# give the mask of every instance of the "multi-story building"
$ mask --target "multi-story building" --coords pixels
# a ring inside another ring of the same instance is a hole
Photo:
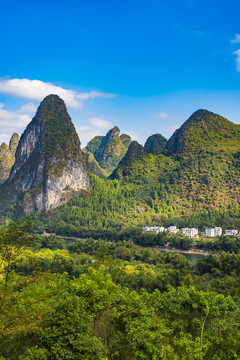
[[[220,227],[217,227],[213,228],[207,228],[205,231],[205,236],[210,237],[214,237],[223,235],[222,234],[222,228]]]
[[[185,236],[193,238],[191,237],[193,237],[197,235],[198,235],[198,230],[194,228],[182,228],[181,231]]]
[[[214,228],[206,228],[205,231],[205,236],[210,237],[214,237]]]
[[[222,228],[220,227],[215,227],[214,230],[214,235],[217,236],[221,236],[222,234]]]

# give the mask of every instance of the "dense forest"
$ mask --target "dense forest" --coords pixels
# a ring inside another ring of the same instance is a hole
[[[151,360],[164,359],[174,360],[219,359],[238,359],[240,355],[239,311],[240,281],[240,253],[221,252],[216,256],[202,257],[194,267],[184,256],[136,246],[130,241],[96,241],[90,238],[85,241],[67,241],[54,236],[42,236],[31,233],[31,224],[27,222],[5,224],[0,230],[0,250],[1,270],[0,283],[0,316],[1,320],[0,335],[0,359],[36,360],[87,359],[91,360],[116,359],[121,360],[147,359]]]

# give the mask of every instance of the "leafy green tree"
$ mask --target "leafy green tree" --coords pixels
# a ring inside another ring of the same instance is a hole
[[[27,236],[29,232],[31,227],[31,223],[27,221],[23,222],[11,223],[6,227],[0,227],[0,271],[3,275],[2,279],[3,279],[1,286],[1,295],[0,308],[2,307],[7,291],[13,266],[14,266],[20,254],[23,254],[26,248],[30,243]]]

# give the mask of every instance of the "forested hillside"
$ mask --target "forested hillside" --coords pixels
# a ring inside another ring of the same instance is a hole
[[[68,242],[53,236],[39,236],[29,233],[30,224],[26,223],[8,224],[0,229],[0,317],[1,321],[0,334],[0,360],[87,360],[159,360],[193,360],[238,359],[240,355],[239,320],[239,302],[240,286],[239,277],[240,259],[239,254],[229,254],[223,253],[217,257],[204,257],[194,266],[181,255],[140,248],[127,241],[112,242],[96,241],[92,239]]]

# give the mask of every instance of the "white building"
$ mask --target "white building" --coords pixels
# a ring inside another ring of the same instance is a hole
[[[176,233],[180,230],[179,229],[178,230],[176,226],[170,226],[166,229],[171,233]]]
[[[216,227],[215,226],[214,231],[215,236],[221,236],[222,234],[222,228],[220,227]]]
[[[222,228],[220,227],[217,227],[213,228],[209,228],[205,229],[205,236],[210,237],[214,237],[223,235],[222,234]]]
[[[232,230],[225,230],[225,235],[228,236],[236,236],[238,234],[238,230],[234,229],[230,229]]]
[[[210,237],[214,237],[214,228],[209,228],[205,229],[205,236]]]
[[[165,228],[163,227],[159,227],[156,226],[152,227],[144,227],[143,230],[145,232],[154,232],[156,233],[165,231]]]
[[[185,236],[192,238],[197,235],[198,235],[198,229],[194,228],[182,228],[181,231]]]

